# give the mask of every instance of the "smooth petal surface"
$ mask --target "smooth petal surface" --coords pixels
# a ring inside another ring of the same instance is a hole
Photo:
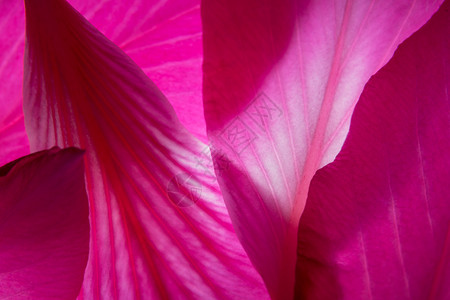
[[[89,200],[92,233],[90,257],[80,298],[97,299],[229,299],[267,298],[268,294],[260,277],[254,269],[236,237],[213,175],[208,148],[191,136],[178,120],[169,102],[141,70],[118,48],[96,30],[63,0],[48,0],[44,5],[38,0],[26,0],[27,26],[27,43],[25,60],[24,103],[26,125],[32,149],[42,149],[55,145],[76,145],[86,149],[86,177]]]
[[[208,1],[201,3],[204,33],[204,89],[205,113],[209,136],[216,150],[220,150],[233,164],[221,177],[220,182],[233,223],[242,242],[253,263],[262,275],[273,298],[289,299],[293,294],[298,222],[304,206],[310,181],[317,169],[333,160],[340,149],[348,130],[349,118],[364,86],[370,76],[388,61],[398,44],[425,23],[437,9],[441,1],[402,0],[398,1],[346,1],[254,0],[246,1],[236,0]]]
[[[333,163],[318,171],[312,181],[305,210],[300,220],[296,290],[298,299],[450,299],[450,272],[450,103],[448,92],[450,85],[450,1],[446,1],[436,15],[421,29],[401,45],[391,61],[370,79],[355,109],[348,137],[341,152]]]
[[[0,0],[0,86],[0,165],[3,165],[11,161],[29,153],[29,145],[25,130],[22,109],[22,89],[21,89],[23,73],[23,44],[24,34],[23,3],[16,1]]]
[[[19,159],[0,168],[0,299],[73,299],[79,294],[89,253],[89,212],[84,180],[83,154],[81,150],[72,148],[62,150],[56,149],[39,152]]]

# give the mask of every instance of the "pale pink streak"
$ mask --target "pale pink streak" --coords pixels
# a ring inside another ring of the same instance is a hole
[[[437,9],[441,1],[404,0],[400,1],[331,1],[261,0],[242,1],[238,0],[206,1],[201,2],[204,34],[204,91],[205,113],[209,136],[217,150],[224,152],[233,165],[226,173],[218,176],[226,203],[239,237],[254,264],[263,277],[272,297],[282,299],[290,298],[293,294],[297,228],[299,219],[305,203],[310,181],[317,169],[332,161],[340,149],[348,130],[348,118],[367,80],[389,60],[398,44],[423,25]]]
[[[450,1],[446,1],[428,23],[401,45],[390,62],[369,80],[355,109],[348,136],[342,149],[335,161],[317,172],[312,181],[305,210],[300,220],[296,286],[296,297],[303,299],[448,299],[450,280],[449,268],[450,196],[449,182],[450,178],[450,104],[447,92],[450,85],[450,10]]]

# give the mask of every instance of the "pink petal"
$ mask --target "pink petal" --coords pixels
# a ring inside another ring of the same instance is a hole
[[[369,81],[355,110],[348,137],[336,161],[317,172],[311,184],[307,205],[300,221],[297,274],[297,297],[304,299],[450,299],[450,152],[450,102],[447,94],[450,84],[450,1],[446,1],[439,11],[426,25],[399,47],[392,60]]]
[[[19,17],[24,14],[23,4],[19,1],[0,1],[0,41],[0,142],[0,166],[29,153],[29,145],[24,126],[22,107],[22,91],[21,87],[23,74],[23,47],[24,25],[23,18]]]
[[[273,298],[289,299],[293,293],[297,226],[305,202],[310,180],[318,168],[332,161],[340,149],[347,132],[353,108],[368,78],[389,60],[397,45],[426,22],[439,5],[440,1],[397,0],[393,1],[361,1],[231,0],[203,2],[202,12],[204,32],[205,112],[209,133],[215,148],[223,152],[234,165],[222,177],[221,184],[234,226],[250,258],[263,277]]]
[[[128,0],[112,1],[84,0],[70,0],[69,2],[97,28],[130,56],[156,84],[171,103],[181,122],[192,133],[206,142],[206,126],[203,112],[202,89],[202,31],[200,13],[200,0],[178,0],[162,1],[134,0],[131,5]]]
[[[158,4],[153,1],[133,1],[133,6],[127,1],[70,0],[98,29],[115,42],[143,69],[146,74],[151,76],[172,104],[181,122],[191,132],[203,141],[207,140],[201,92],[202,39],[199,0],[173,0]],[[23,123],[22,100],[23,57],[24,39],[24,8],[21,1],[0,0],[0,70],[0,150],[0,165],[29,153],[29,144]]]
[[[72,148],[61,150],[55,148],[50,150],[36,153],[19,159],[0,168],[0,299],[73,299],[79,293],[88,257],[89,241],[88,203],[85,189],[82,151]]]
[[[267,298],[267,292],[260,277],[251,264],[235,234],[212,172],[208,148],[193,138],[177,119],[172,108],[163,95],[141,70],[118,48],[96,30],[64,1],[48,0],[44,6],[37,0],[26,0],[27,28],[26,68],[24,84],[24,106],[26,123],[32,149],[44,149],[55,145],[76,145],[86,149],[86,178],[91,211],[91,251],[81,297],[113,299],[207,299],[216,298],[230,299]]]

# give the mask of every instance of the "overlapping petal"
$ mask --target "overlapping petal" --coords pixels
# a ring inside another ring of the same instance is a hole
[[[26,125],[32,150],[44,149],[56,145],[64,146],[75,145],[86,150],[86,180],[90,204],[91,232],[91,251],[80,298],[129,299],[201,299],[212,298],[224,299],[267,298],[267,290],[238,241],[214,178],[208,147],[197,141],[179,122],[172,107],[163,95],[141,70],[117,47],[101,34],[63,0],[48,0],[44,5],[38,0],[26,0],[27,30],[27,43],[25,59],[24,104]]]
[[[81,286],[89,252],[89,212],[84,180],[83,152],[78,149],[73,148],[63,150],[55,149],[39,152],[19,159],[0,168],[0,299],[74,299],[78,294]]]
[[[400,1],[356,1],[238,0],[206,1],[201,2],[204,33],[204,90],[205,112],[209,135],[215,148],[223,153],[234,164],[220,175],[220,182],[233,223],[246,251],[265,281],[273,298],[288,299],[293,294],[297,227],[305,202],[310,180],[318,168],[332,161],[340,149],[347,132],[354,105],[369,77],[388,61],[398,44],[425,23],[438,8],[441,1],[404,0]]]
[[[129,55],[155,82],[172,104],[181,122],[192,134],[206,142],[206,127],[203,114],[203,105],[201,93],[202,85],[202,32],[200,16],[200,0],[142,1],[135,0],[131,3],[125,0],[115,1],[71,0],[70,3],[87,18],[97,28]],[[0,0],[0,31],[3,33],[0,38],[0,75],[2,79],[0,83],[0,128],[2,152],[0,158],[4,163],[28,153],[28,144],[23,123],[21,83],[23,71],[24,26],[24,5],[19,1]],[[17,126],[14,130],[11,125]]]
[[[202,31],[200,13],[200,0],[145,1],[141,0],[125,1],[70,0],[69,2],[97,28],[132,58],[155,83],[172,105],[182,124],[192,133],[203,141],[206,141],[206,127],[203,112],[202,89]]]
[[[450,0],[446,2],[426,25],[401,45],[391,61],[370,79],[355,109],[348,137],[341,152],[334,162],[317,172],[312,181],[305,210],[300,220],[296,290],[299,299],[449,299],[450,271],[450,135],[450,102],[448,92],[450,85]]]

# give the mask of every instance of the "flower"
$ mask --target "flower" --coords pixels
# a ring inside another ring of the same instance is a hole
[[[441,4],[436,1],[351,1],[334,3],[333,7],[322,1],[267,0],[263,1],[169,1],[165,3],[123,2],[114,5],[71,2],[120,47],[111,42],[63,0],[46,0],[45,5],[34,0],[26,0],[26,40],[23,105],[26,126],[32,152],[58,146],[63,148],[74,146],[85,149],[86,189],[89,201],[91,234],[90,253],[79,298],[232,298],[292,298],[295,284],[297,295],[353,298],[352,285],[376,298],[380,275],[387,270],[399,272],[400,282],[392,288],[406,297],[427,289],[438,295],[446,257],[435,254],[446,247],[448,202],[433,194],[448,195],[436,178],[450,175],[434,165],[434,155],[448,144],[445,138],[438,143],[427,125],[396,127],[397,122],[378,124],[375,117],[410,121],[416,108],[427,113],[420,118],[431,118],[444,130],[446,122],[439,113],[446,110],[428,110],[434,101],[412,103],[389,98],[399,89],[412,90],[409,84],[420,78],[429,85],[416,84],[417,90],[397,95],[402,99],[431,95],[444,107],[448,78],[431,85],[429,79],[437,73],[443,79],[448,69],[448,44],[440,43],[449,31],[445,6],[435,18],[438,25],[427,25],[416,35],[429,36],[430,40],[415,38],[405,44],[404,57],[425,57],[417,48],[428,41],[437,55],[427,64],[418,64],[407,74],[401,73],[410,59],[395,58],[368,84],[359,104],[362,117],[355,116],[346,146],[342,148],[353,110],[368,79],[389,61],[396,47],[427,21]],[[415,182],[426,191],[411,203],[428,203],[427,210],[413,209],[411,213],[419,219],[428,215],[433,238],[429,248],[420,246],[414,255],[406,255],[415,240],[400,227],[411,223],[398,214],[409,211],[397,201],[411,195],[412,188],[398,189],[391,184],[405,186],[398,173],[422,169],[421,176],[406,177],[408,183]],[[12,88],[8,94],[13,104],[3,119],[13,125],[4,126],[5,145],[22,145],[7,148],[4,161],[25,153],[26,141],[20,114],[20,93]],[[395,241],[398,258],[381,271],[368,269],[390,251],[378,253],[379,245],[366,244],[367,234],[376,234],[378,228],[387,235],[383,243]],[[367,214],[367,209],[342,191],[352,190],[352,181],[369,191],[361,203],[372,203],[382,213]],[[398,135],[410,133],[413,128],[437,147],[411,147],[412,139],[399,146]],[[8,79],[15,83],[19,74],[14,63],[21,60],[13,48],[5,52],[16,75]],[[386,98],[406,109],[405,115],[378,107]],[[432,264],[422,268],[405,264],[430,252]],[[22,8],[13,6],[1,11],[10,17],[7,27],[11,29]],[[347,217],[353,211],[369,220],[351,220],[349,228],[340,225],[339,217]],[[348,283],[338,270],[362,265],[366,267],[358,270]],[[365,124],[395,128],[388,138]],[[389,87],[390,94],[370,91],[372,81],[374,86]],[[399,169],[390,166],[401,160],[402,153],[409,158]],[[418,149],[431,158],[412,160]],[[435,267],[434,280],[421,280]],[[343,148],[336,161],[316,174],[318,169],[332,161]],[[146,71],[147,75],[123,52],[127,52]],[[380,198],[375,195],[387,189],[393,192]],[[371,131],[378,139],[360,138]],[[443,61],[443,69],[432,69],[437,61]],[[367,252],[367,258],[356,260],[350,258]],[[343,170],[343,178],[337,178],[334,169]],[[328,198],[334,193],[341,200],[336,203]],[[391,74],[400,74],[404,81],[393,79]],[[339,203],[345,203],[354,210],[339,207]],[[320,287],[335,278],[341,281]],[[307,208],[298,228],[299,221],[306,203]],[[423,283],[410,288],[409,281]],[[363,151],[366,141],[371,151]],[[377,219],[388,212],[391,217]],[[443,166],[450,166],[445,156]],[[201,118],[203,102],[205,119]],[[298,262],[296,285],[295,267]]]

